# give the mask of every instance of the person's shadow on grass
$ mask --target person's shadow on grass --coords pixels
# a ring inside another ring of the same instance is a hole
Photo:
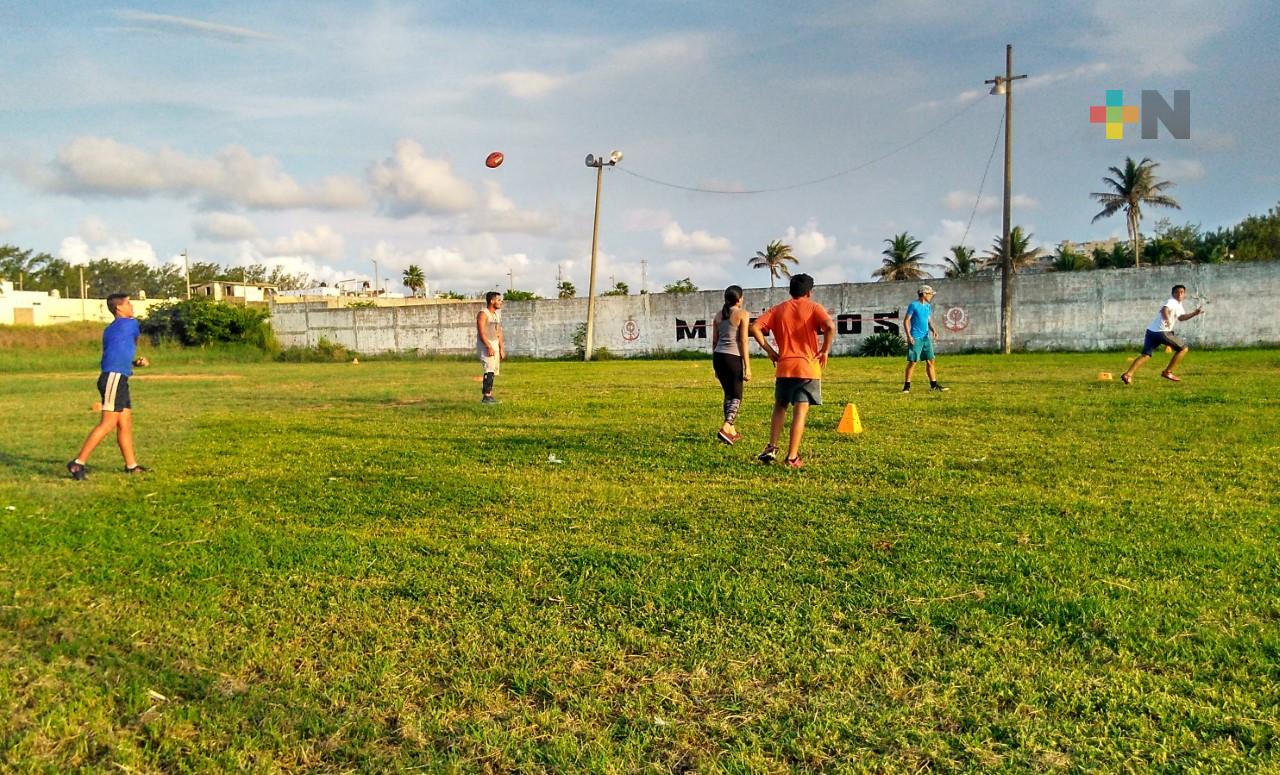
[[[24,455],[0,449],[0,467],[19,474],[36,475],[48,475],[52,470],[65,475],[65,460],[55,458],[39,457]]]

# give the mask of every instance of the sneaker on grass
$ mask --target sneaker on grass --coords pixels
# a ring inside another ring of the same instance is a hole
[[[762,463],[769,464],[775,462],[777,455],[777,447],[771,444],[766,446],[756,458]]]
[[[66,467],[73,480],[82,481],[87,479],[87,467],[83,464],[73,461],[67,462]]]

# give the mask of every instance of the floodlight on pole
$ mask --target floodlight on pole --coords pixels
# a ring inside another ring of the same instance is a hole
[[[1004,122],[1005,146],[1001,272],[1001,296],[1000,325],[1001,350],[1002,354],[1010,354],[1012,346],[1013,272],[1010,237],[1011,215],[1011,143],[1012,81],[1028,78],[1025,74],[1016,76],[1012,75],[1012,44],[1006,46],[1006,72],[1004,76],[998,75],[984,83],[994,84],[989,94],[1005,96],[1005,118]]]
[[[585,166],[596,168],[597,174],[589,280],[588,299],[588,306],[584,347],[584,361],[591,360],[593,349],[594,317],[595,312],[597,256],[603,167],[607,166],[612,167],[622,160],[624,154],[618,150],[613,150],[607,159],[590,154],[586,155]]]

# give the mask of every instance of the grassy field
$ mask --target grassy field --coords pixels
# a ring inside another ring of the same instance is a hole
[[[498,385],[500,406],[480,406],[475,365],[461,362],[257,363],[243,353],[161,351],[133,386],[140,460],[155,472],[127,478],[109,442],[94,455],[89,482],[71,482],[62,467],[95,421],[93,339],[79,346],[0,354],[0,770],[22,771],[292,771],[563,772],[1280,771],[1280,350],[1192,352],[1177,386],[1158,379],[1159,358],[1130,389],[1095,377],[1124,368],[1124,355],[953,356],[940,360],[949,394],[900,396],[898,359],[834,359],[806,441],[803,472],[753,463],[766,431],[771,382],[767,362],[748,391],[737,448],[715,443],[720,397],[707,362],[508,363]],[[844,402],[856,402],[867,430],[856,437],[834,432]]]

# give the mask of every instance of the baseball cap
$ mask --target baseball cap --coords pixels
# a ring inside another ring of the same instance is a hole
[[[918,289],[918,295],[930,294],[934,293],[934,289],[929,285],[921,285]]]

